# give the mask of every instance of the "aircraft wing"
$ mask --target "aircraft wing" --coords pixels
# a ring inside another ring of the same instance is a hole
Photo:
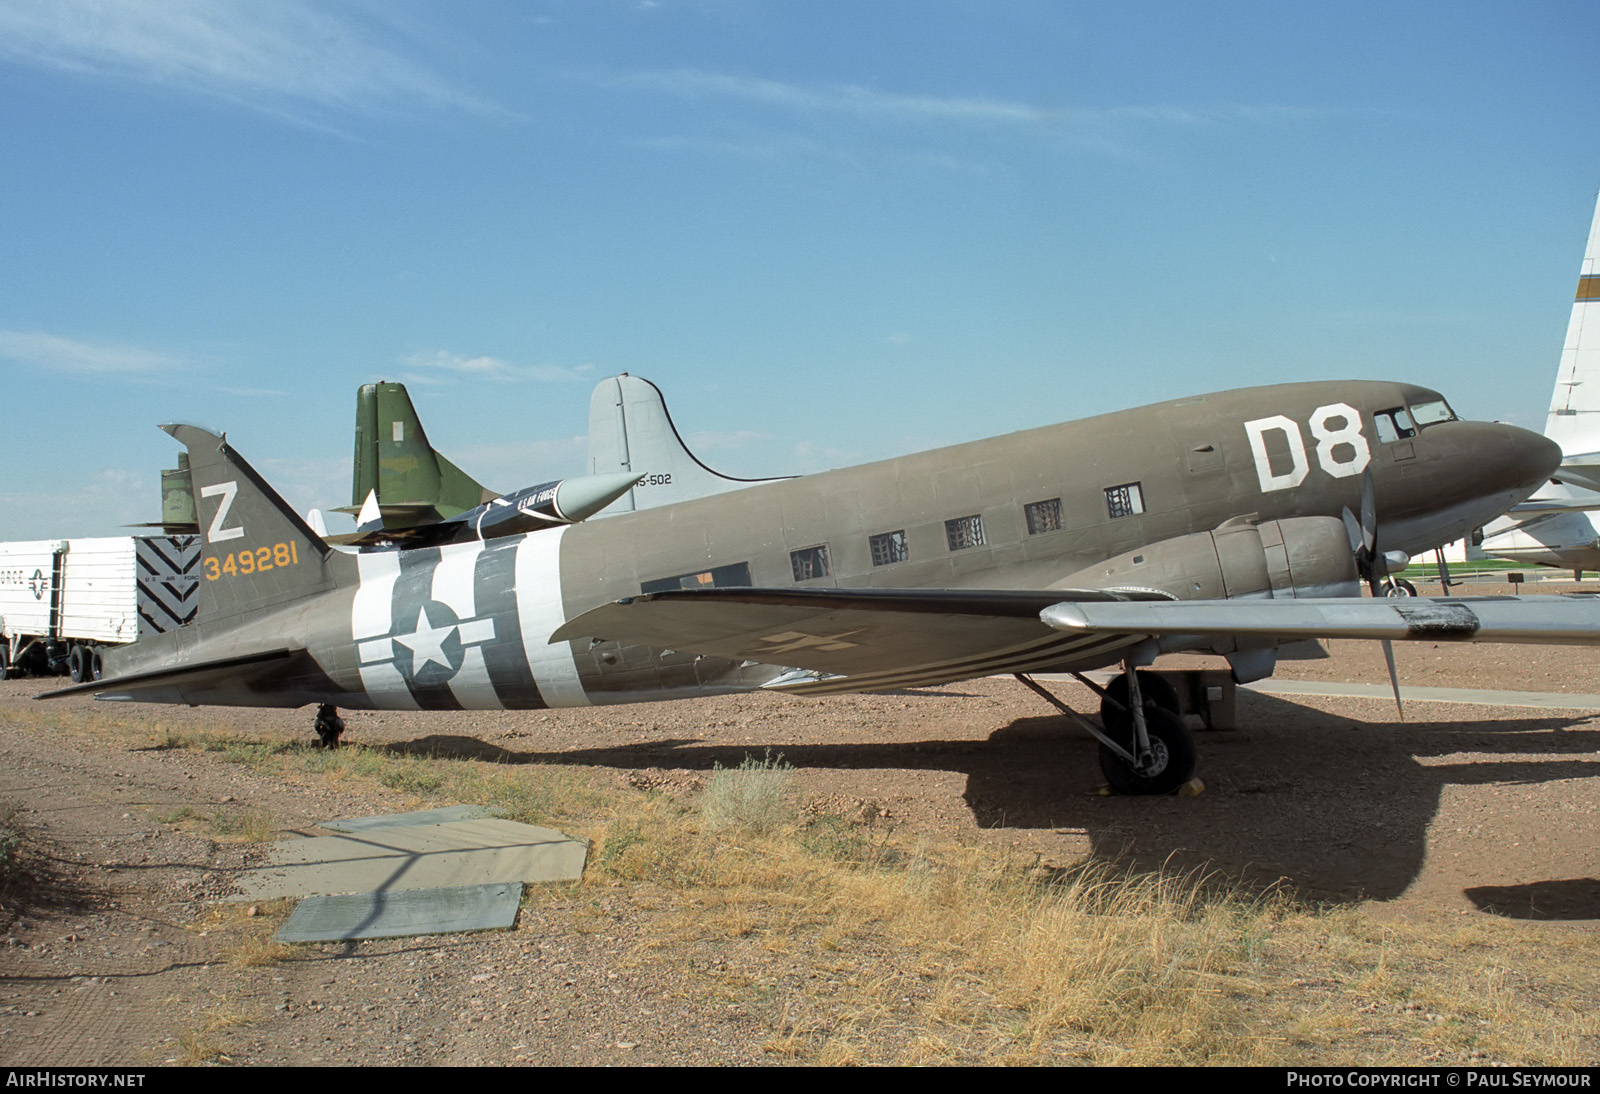
[[[1096,667],[1119,660],[1122,648],[1143,640],[1143,636],[1062,633],[1042,623],[1039,612],[1065,600],[1113,602],[1121,595],[1098,591],[768,589],[728,588],[640,594],[584,613],[555,631],[551,641],[582,639],[615,640],[795,669],[767,686],[809,694],[922,686],[994,674]]]
[[[1127,648],[1161,636],[1186,635],[1272,642],[1314,638],[1345,638],[1569,644],[1600,642],[1600,598],[1584,594],[1538,597],[1255,599],[1188,601],[1092,590],[1048,591],[715,589],[667,591],[628,598],[584,613],[557,630],[551,640],[612,640],[791,668],[766,686],[806,694],[922,686],[1003,673],[1085,670],[1116,662]]]
[[[1592,644],[1600,642],[1600,599],[1590,593],[1525,597],[1389,598],[1175,601],[1156,603],[1058,603],[1041,611],[1041,620],[1065,633],[1144,636],[1187,635],[1272,639],[1327,638],[1493,642],[1537,644]]]

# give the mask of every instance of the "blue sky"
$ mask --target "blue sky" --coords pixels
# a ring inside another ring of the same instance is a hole
[[[179,419],[221,430],[298,508],[347,504],[355,386],[383,378],[408,382],[434,444],[486,483],[504,490],[581,470],[591,386],[619,370],[655,379],[708,463],[744,476],[817,470],[1202,391],[1298,379],[1392,377],[1442,388],[1462,413],[1541,427],[1600,176],[1600,7],[1590,3],[1257,4],[475,0],[469,3],[126,0],[0,0],[0,405],[8,472],[0,489],[0,539],[110,534],[159,514],[159,474],[178,449],[154,424]]]

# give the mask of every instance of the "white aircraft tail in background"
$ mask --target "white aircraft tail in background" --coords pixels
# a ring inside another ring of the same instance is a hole
[[[1482,549],[1486,554],[1541,565],[1572,569],[1579,578],[1584,570],[1600,570],[1600,529],[1593,512],[1600,507],[1600,379],[1600,204],[1597,200],[1544,434],[1562,446],[1563,459],[1552,483],[1512,510],[1511,515],[1485,527]]]
[[[648,380],[625,373],[601,380],[590,399],[589,470],[592,475],[625,472],[645,475],[642,481],[611,505],[602,515],[647,509],[729,491],[776,479],[744,479],[725,475],[707,466],[690,451],[672,421],[660,389]]]

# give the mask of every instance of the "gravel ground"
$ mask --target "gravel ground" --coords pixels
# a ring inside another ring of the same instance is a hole
[[[9,1064],[141,1065],[213,1059],[246,1064],[637,1064],[769,1062],[770,1024],[757,1005],[695,992],[672,971],[694,955],[640,956],[644,914],[623,887],[601,884],[530,901],[514,932],[314,946],[292,962],[239,964],[252,921],[215,909],[260,844],[211,840],[182,822],[186,812],[267,815],[282,833],[309,832],[318,820],[403,810],[414,803],[402,793],[327,778],[289,786],[207,753],[159,747],[167,732],[217,728],[297,741],[310,737],[310,713],[31,702],[48,681],[0,682],[0,801],[15,803],[29,839],[28,874],[0,900],[0,1059]],[[1202,796],[1152,799],[1102,798],[1094,745],[1012,680],[985,680],[928,691],[809,700],[759,695],[598,710],[505,714],[348,714],[348,740],[424,753],[582,767],[613,784],[694,790],[713,766],[772,749],[794,764],[809,808],[892,824],[901,833],[1019,851],[1054,865],[1092,854],[1140,863],[1203,864],[1266,880],[1285,878],[1301,892],[1398,916],[1486,916],[1485,906],[1581,925],[1600,918],[1600,724],[1593,713],[1411,702],[1402,723],[1389,700],[1240,697],[1240,730],[1199,733]],[[1438,647],[1423,642],[1396,651],[1405,684],[1579,693],[1599,691],[1600,648]],[[1331,659],[1283,665],[1279,677],[1385,682],[1382,655],[1369,643],[1335,643]],[[1093,705],[1076,684],[1057,690],[1082,710]]]

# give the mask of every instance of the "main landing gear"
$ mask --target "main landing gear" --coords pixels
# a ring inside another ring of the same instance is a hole
[[[1099,757],[1102,772],[1114,792],[1130,795],[1172,794],[1191,780],[1195,766],[1195,744],[1179,713],[1178,697],[1172,686],[1156,674],[1136,672],[1130,662],[1108,688],[1102,688],[1078,672],[1070,675],[1102,697],[1099,725],[1069,707],[1024,673],[1015,677],[1079,725],[1100,743]]]
[[[331,704],[320,704],[318,709],[313,728],[318,736],[320,745],[327,748],[334,748],[338,746],[340,736],[345,728],[344,722],[337,714],[335,706]]]

